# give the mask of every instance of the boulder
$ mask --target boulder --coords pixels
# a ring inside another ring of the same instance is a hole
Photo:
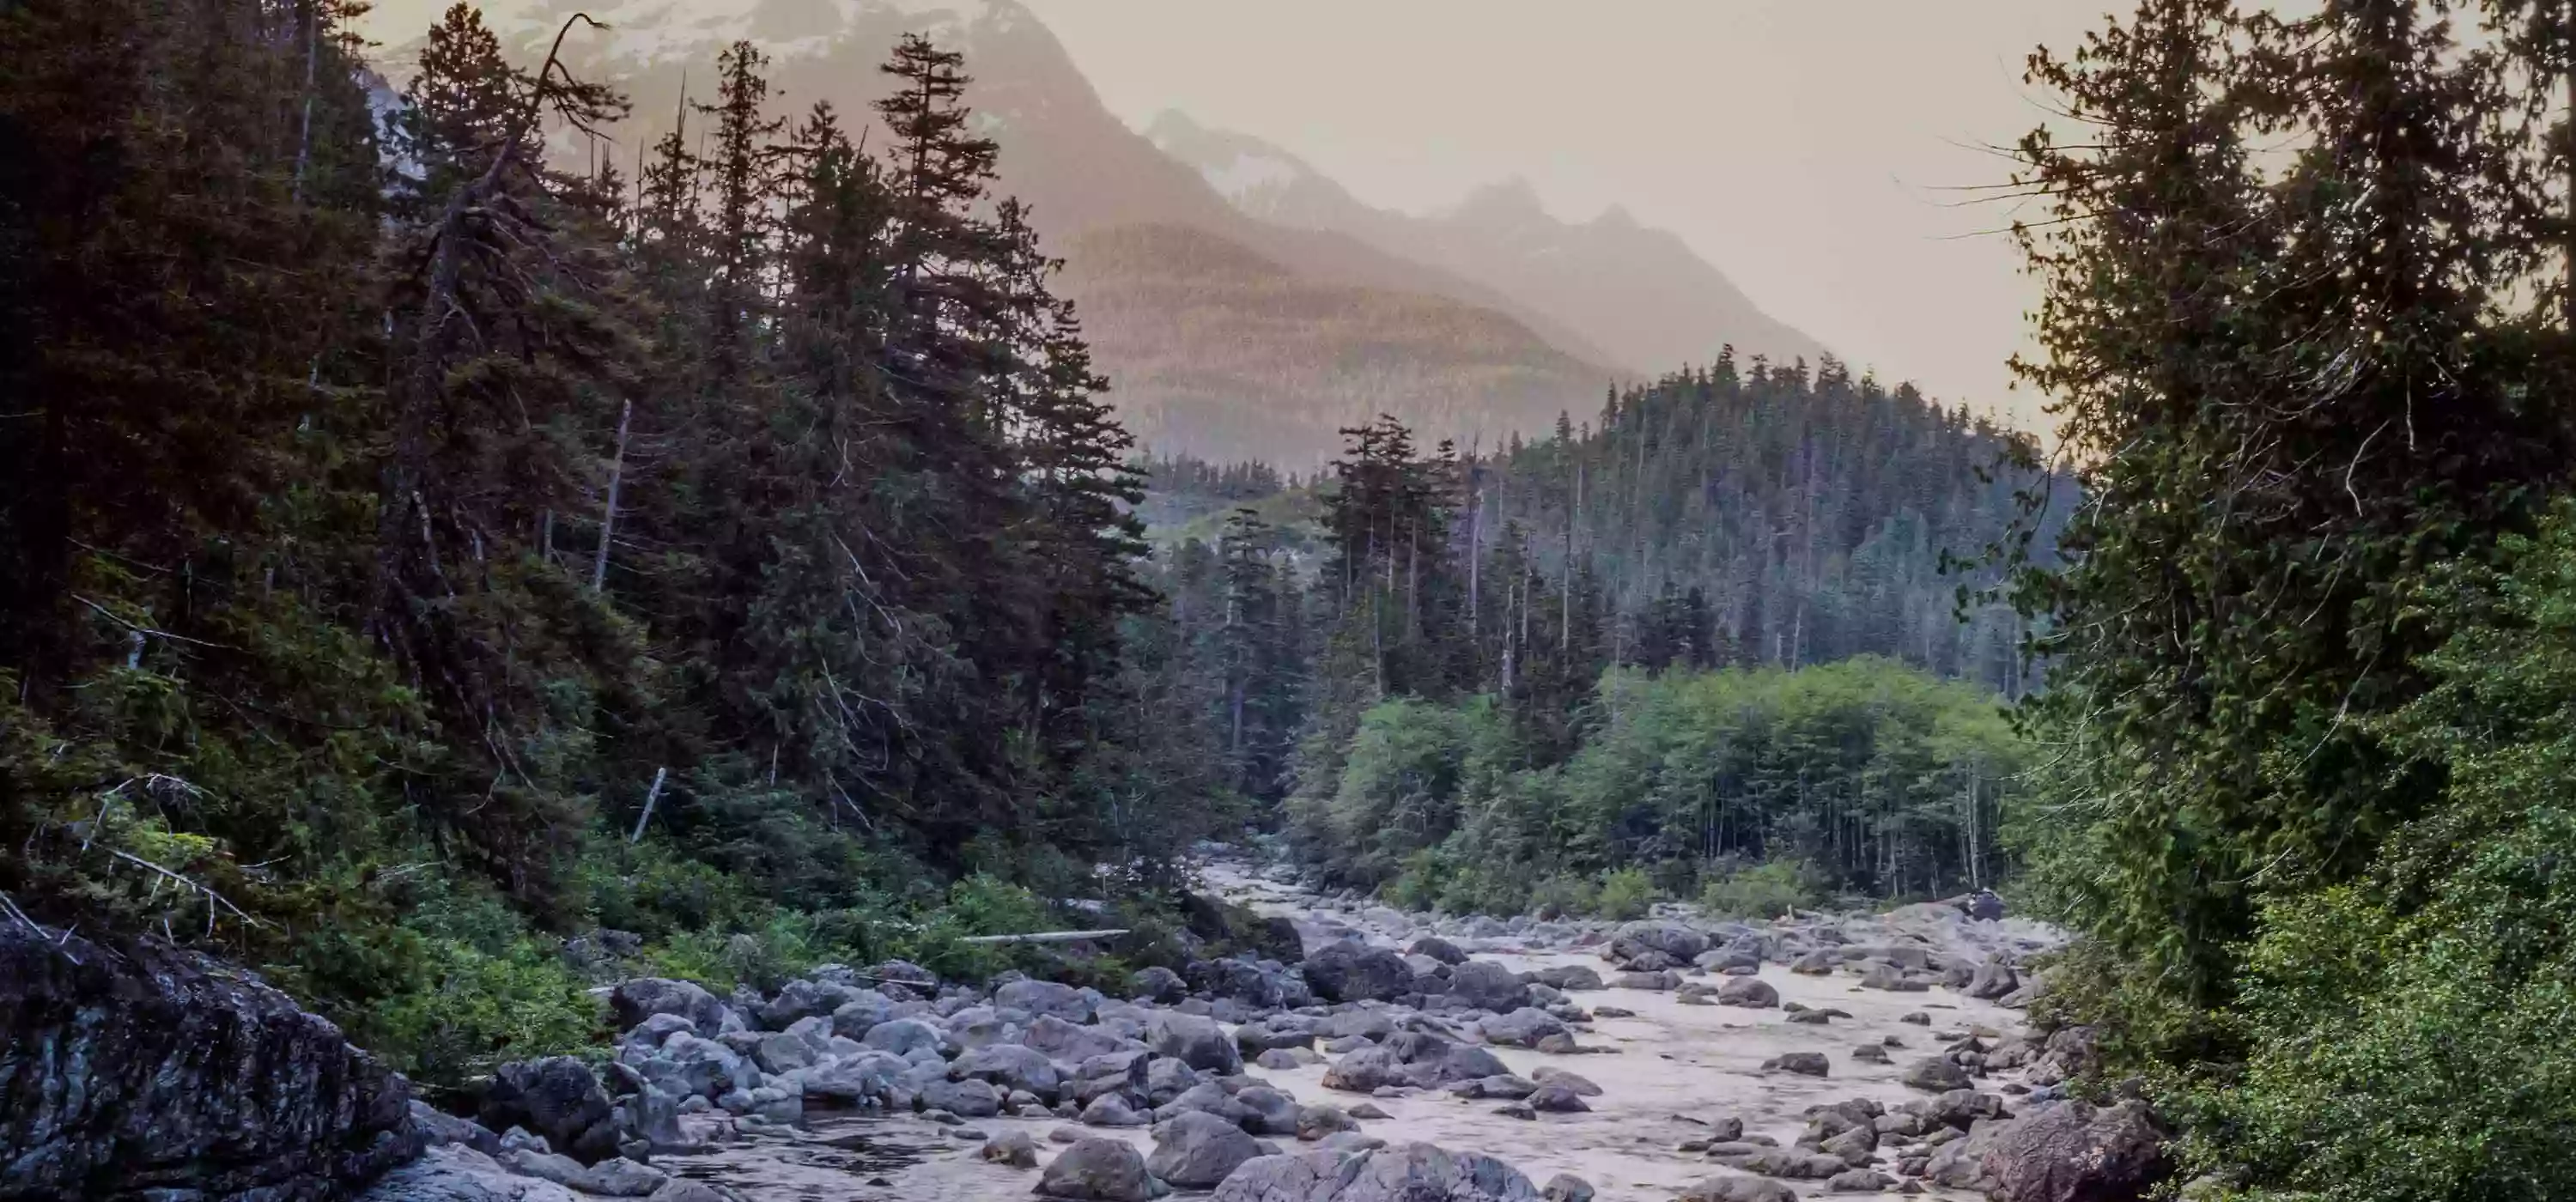
[[[1090,1022],[1095,1016],[1098,999],[1097,994],[1056,983],[1036,980],[1018,980],[1003,985],[992,995],[995,1007],[1025,1011],[1033,1017],[1051,1016],[1078,1024]]]
[[[1468,955],[1452,943],[1436,936],[1425,936],[1415,941],[1407,950],[1409,954],[1428,957],[1441,963],[1454,966],[1467,963]]]
[[[877,1025],[867,1031],[860,1041],[866,1047],[901,1057],[908,1057],[917,1050],[938,1051],[946,1040],[938,1029],[918,1019],[905,1018],[891,1020]]]
[[[1170,1185],[1193,1189],[1214,1188],[1239,1166],[1261,1154],[1252,1136],[1235,1125],[1208,1113],[1190,1110],[1154,1127],[1155,1149],[1146,1161],[1149,1173]]]
[[[1010,1131],[993,1137],[987,1140],[978,1153],[980,1159],[1018,1169],[1035,1169],[1038,1163],[1037,1149],[1033,1138],[1025,1131]]]
[[[1401,956],[1390,950],[1346,942],[1328,946],[1303,959],[1298,968],[1315,996],[1328,1003],[1344,1003],[1368,1000],[1392,1001],[1413,990],[1414,974]]]
[[[1823,1077],[1828,1075],[1829,1065],[1823,1053],[1808,1051],[1785,1053],[1765,1061],[1761,1066],[1765,1071],[1776,1070],[1805,1076]]]
[[[1533,1008],[1525,1007],[1484,1019],[1478,1024],[1478,1028],[1488,1042],[1504,1046],[1533,1047],[1545,1036],[1569,1034],[1569,1030],[1563,1022],[1544,1011]]]
[[[1750,1008],[1775,1008],[1781,1003],[1777,988],[1755,977],[1740,976],[1730,978],[1718,988],[1714,997],[1720,1005]]]
[[[1587,965],[1573,964],[1553,966],[1538,969],[1529,974],[1534,982],[1567,992],[1602,989],[1606,987],[1599,973]]]
[[[1526,1102],[1535,1111],[1542,1113],[1576,1113],[1587,1112],[1591,1109],[1576,1092],[1561,1084],[1544,1084],[1527,1096]]]
[[[797,1022],[808,1017],[831,1017],[858,992],[843,985],[800,979],[789,981],[781,988],[777,996],[761,1006],[757,1012],[762,1028],[773,1031],[783,1031]]]
[[[699,1035],[711,1038],[720,1032],[725,1012],[724,1003],[702,987],[691,982],[658,978],[639,978],[621,983],[610,993],[610,1004],[620,1031],[632,1029],[656,1014],[673,1014],[688,1019]]]
[[[1294,1155],[1260,1157],[1245,1163],[1217,1187],[1211,1202],[1542,1202],[1542,1195],[1523,1175],[1500,1160],[1476,1154],[1454,1154],[1428,1144],[1415,1143],[1377,1149],[1348,1159],[1339,1151],[1326,1149]]]
[[[1560,1173],[1553,1177],[1542,1187],[1541,1196],[1548,1202],[1593,1202],[1596,1193],[1590,1183],[1584,1179],[1570,1174]]]
[[[1967,996],[1984,1000],[1996,1000],[2013,993],[2021,987],[2019,976],[2011,966],[1998,959],[1991,959],[1978,966],[1963,991]]]
[[[356,1197],[356,1202],[584,1202],[580,1197],[558,1182],[522,1175],[504,1167],[487,1153],[457,1144],[431,1147],[416,1160],[389,1171]],[[325,1197],[319,1193],[298,1193],[279,1197]]]
[[[1797,1202],[1797,1196],[1794,1190],[1778,1182],[1752,1176],[1729,1175],[1702,1179],[1684,1188],[1674,1202]]]
[[[336,1198],[418,1153],[423,1138],[409,1124],[410,1094],[404,1079],[350,1044],[334,1023],[302,1010],[255,975],[148,938],[111,948],[84,938],[0,922],[0,1198],[160,1197],[218,1199],[247,1195],[274,1202]]]
[[[1060,1089],[1061,1077],[1054,1063],[1046,1055],[1028,1047],[1014,1044],[992,1044],[964,1054],[952,1066],[952,1072],[961,1077],[980,1079],[1007,1091],[1024,1091],[1043,1099],[1052,1099]]]
[[[1076,1141],[1046,1166],[1033,1192],[1039,1197],[1077,1202],[1148,1202],[1157,1192],[1142,1154],[1125,1141],[1091,1136]]]
[[[1250,1134],[1273,1136],[1296,1136],[1299,1129],[1299,1108],[1294,1099],[1282,1091],[1265,1086],[1256,1085],[1243,1088],[1231,1095],[1233,1102],[1242,1112],[1237,1118],[1238,1125]]]
[[[1471,1007],[1498,1012],[1507,1012],[1525,1006],[1529,999],[1529,986],[1508,969],[1490,961],[1470,961],[1455,965],[1446,983],[1446,993]]]
[[[483,1094],[477,1116],[484,1127],[498,1131],[521,1126],[544,1138],[553,1150],[587,1165],[616,1156],[620,1133],[612,1122],[611,1100],[590,1068],[582,1060],[561,1056],[500,1066]]]
[[[1552,1066],[1541,1066],[1532,1073],[1533,1079],[1540,1084],[1561,1086],[1582,1097],[1599,1097],[1604,1093],[1601,1087],[1583,1076]]]
[[[1195,1069],[1229,1075],[1241,1072],[1242,1060],[1237,1046],[1214,1020],[1175,1012],[1156,1013],[1148,1026],[1147,1043],[1156,1056],[1176,1059]]]
[[[1991,1196],[1999,1202],[2130,1202],[2144,1197],[2172,1172],[2164,1150],[2165,1136],[2142,1103],[2133,1101],[2110,1107],[2096,1107],[2080,1101],[2064,1101],[2035,1110],[2014,1121],[1995,1125],[1981,1160]]]
[[[1164,1004],[1177,1002],[1187,995],[1187,987],[1180,975],[1167,968],[1155,966],[1137,971],[1129,976],[1128,991],[1134,997]]]
[[[672,1036],[659,1052],[639,1067],[644,1076],[678,1096],[715,1096],[750,1078],[751,1070],[742,1057],[724,1043],[683,1032]]]
[[[895,1003],[883,994],[873,990],[854,990],[830,1016],[831,1034],[861,1040],[874,1027],[892,1019]]]
[[[919,1093],[918,1100],[924,1109],[941,1110],[968,1119],[994,1117],[1000,1113],[1003,1095],[987,1082],[971,1078],[960,1081],[936,1081],[928,1083]]]
[[[1100,1095],[1091,1101],[1080,1113],[1079,1121],[1086,1125],[1098,1127],[1136,1127],[1149,1125],[1151,1116],[1138,1112],[1124,1095],[1112,1092]]]
[[[1311,1104],[1298,1108],[1295,1136],[1300,1140],[1310,1142],[1319,1141],[1336,1134],[1360,1130],[1357,1118],[1338,1107],[1328,1104]]]
[[[1945,1059],[1935,1057],[1922,1059],[1911,1065],[1901,1074],[1900,1081],[1909,1087],[1939,1093],[1968,1088],[1972,1080],[1965,1069]]]
[[[1606,958],[1625,967],[1637,967],[1631,962],[1648,952],[1659,954],[1665,960],[1650,971],[1689,962],[1707,949],[1707,937],[1697,930],[1679,923],[1654,920],[1638,920],[1622,925],[1613,935]]]

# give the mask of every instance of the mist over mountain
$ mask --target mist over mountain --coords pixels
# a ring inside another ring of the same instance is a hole
[[[1784,362],[1801,357],[1815,363],[1826,351],[1815,339],[1766,315],[1741,289],[1671,232],[1646,227],[1615,205],[1589,222],[1564,222],[1548,213],[1527,181],[1515,178],[1478,189],[1445,211],[1422,217],[1374,208],[1292,154],[1255,136],[1206,128],[1179,111],[1165,111],[1146,130],[1156,147],[1191,167],[1245,214],[1292,228],[1344,233],[1388,253],[1416,260],[1513,297],[1631,371],[1652,373],[1711,358],[1724,343]]]
[[[1544,427],[1560,410],[1588,411],[1611,383],[1648,371],[1598,347],[1545,306],[1451,270],[1391,252],[1353,231],[1265,220],[1241,210],[1191,166],[1172,157],[1112,114],[1051,32],[1017,0],[843,0],[823,5],[801,0],[544,0],[490,6],[491,20],[521,59],[538,60],[568,15],[585,10],[613,27],[568,38],[564,56],[578,74],[618,85],[636,104],[618,147],[563,146],[565,152],[618,154],[631,179],[635,152],[682,118],[682,89],[705,101],[719,50],[741,38],[770,52],[782,112],[827,101],[854,123],[887,88],[876,66],[903,32],[923,32],[963,53],[974,82],[966,98],[1001,149],[999,191],[1027,201],[1051,251],[1069,260],[1063,291],[1079,303],[1121,416],[1144,444],[1162,451],[1314,467],[1339,448],[1338,428],[1387,412],[1413,423],[1428,437],[1487,441]],[[1186,248],[1175,257],[1136,252],[1158,244]]]

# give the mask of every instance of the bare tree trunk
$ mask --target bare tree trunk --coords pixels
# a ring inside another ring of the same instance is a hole
[[[303,0],[301,5],[307,53],[306,71],[302,101],[301,126],[292,193],[293,203],[299,206],[303,203],[304,190],[310,155],[318,60],[318,37],[321,0]]]
[[[643,810],[629,837],[630,845],[639,842],[654,811],[667,774],[667,767],[657,767],[656,774],[648,792]]]
[[[610,554],[622,482],[622,467],[628,441],[632,404],[629,399],[623,405],[616,449],[605,504],[591,587],[594,593],[602,591]]]

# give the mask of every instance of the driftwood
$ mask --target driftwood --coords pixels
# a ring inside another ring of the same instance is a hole
[[[958,941],[963,943],[990,945],[1029,943],[1033,944],[1068,943],[1121,936],[1131,933],[1126,929],[1106,929],[1102,930],[1062,931],[964,937]]]

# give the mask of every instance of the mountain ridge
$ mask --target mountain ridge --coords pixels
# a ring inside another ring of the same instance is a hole
[[[1300,157],[1257,136],[1206,127],[1178,110],[1166,110],[1147,125],[1146,134],[1166,154],[1193,167],[1236,207],[1257,218],[1294,227],[1346,233],[1380,249],[1458,275],[1533,306],[1629,371],[1653,375],[1684,363],[1706,361],[1726,344],[1783,362],[1803,358],[1816,363],[1829,353],[1821,342],[1771,317],[1677,234],[1646,225],[1615,203],[1588,222],[1565,222],[1548,213],[1531,183],[1516,177],[1480,186],[1447,208],[1420,216],[1371,206]]]

